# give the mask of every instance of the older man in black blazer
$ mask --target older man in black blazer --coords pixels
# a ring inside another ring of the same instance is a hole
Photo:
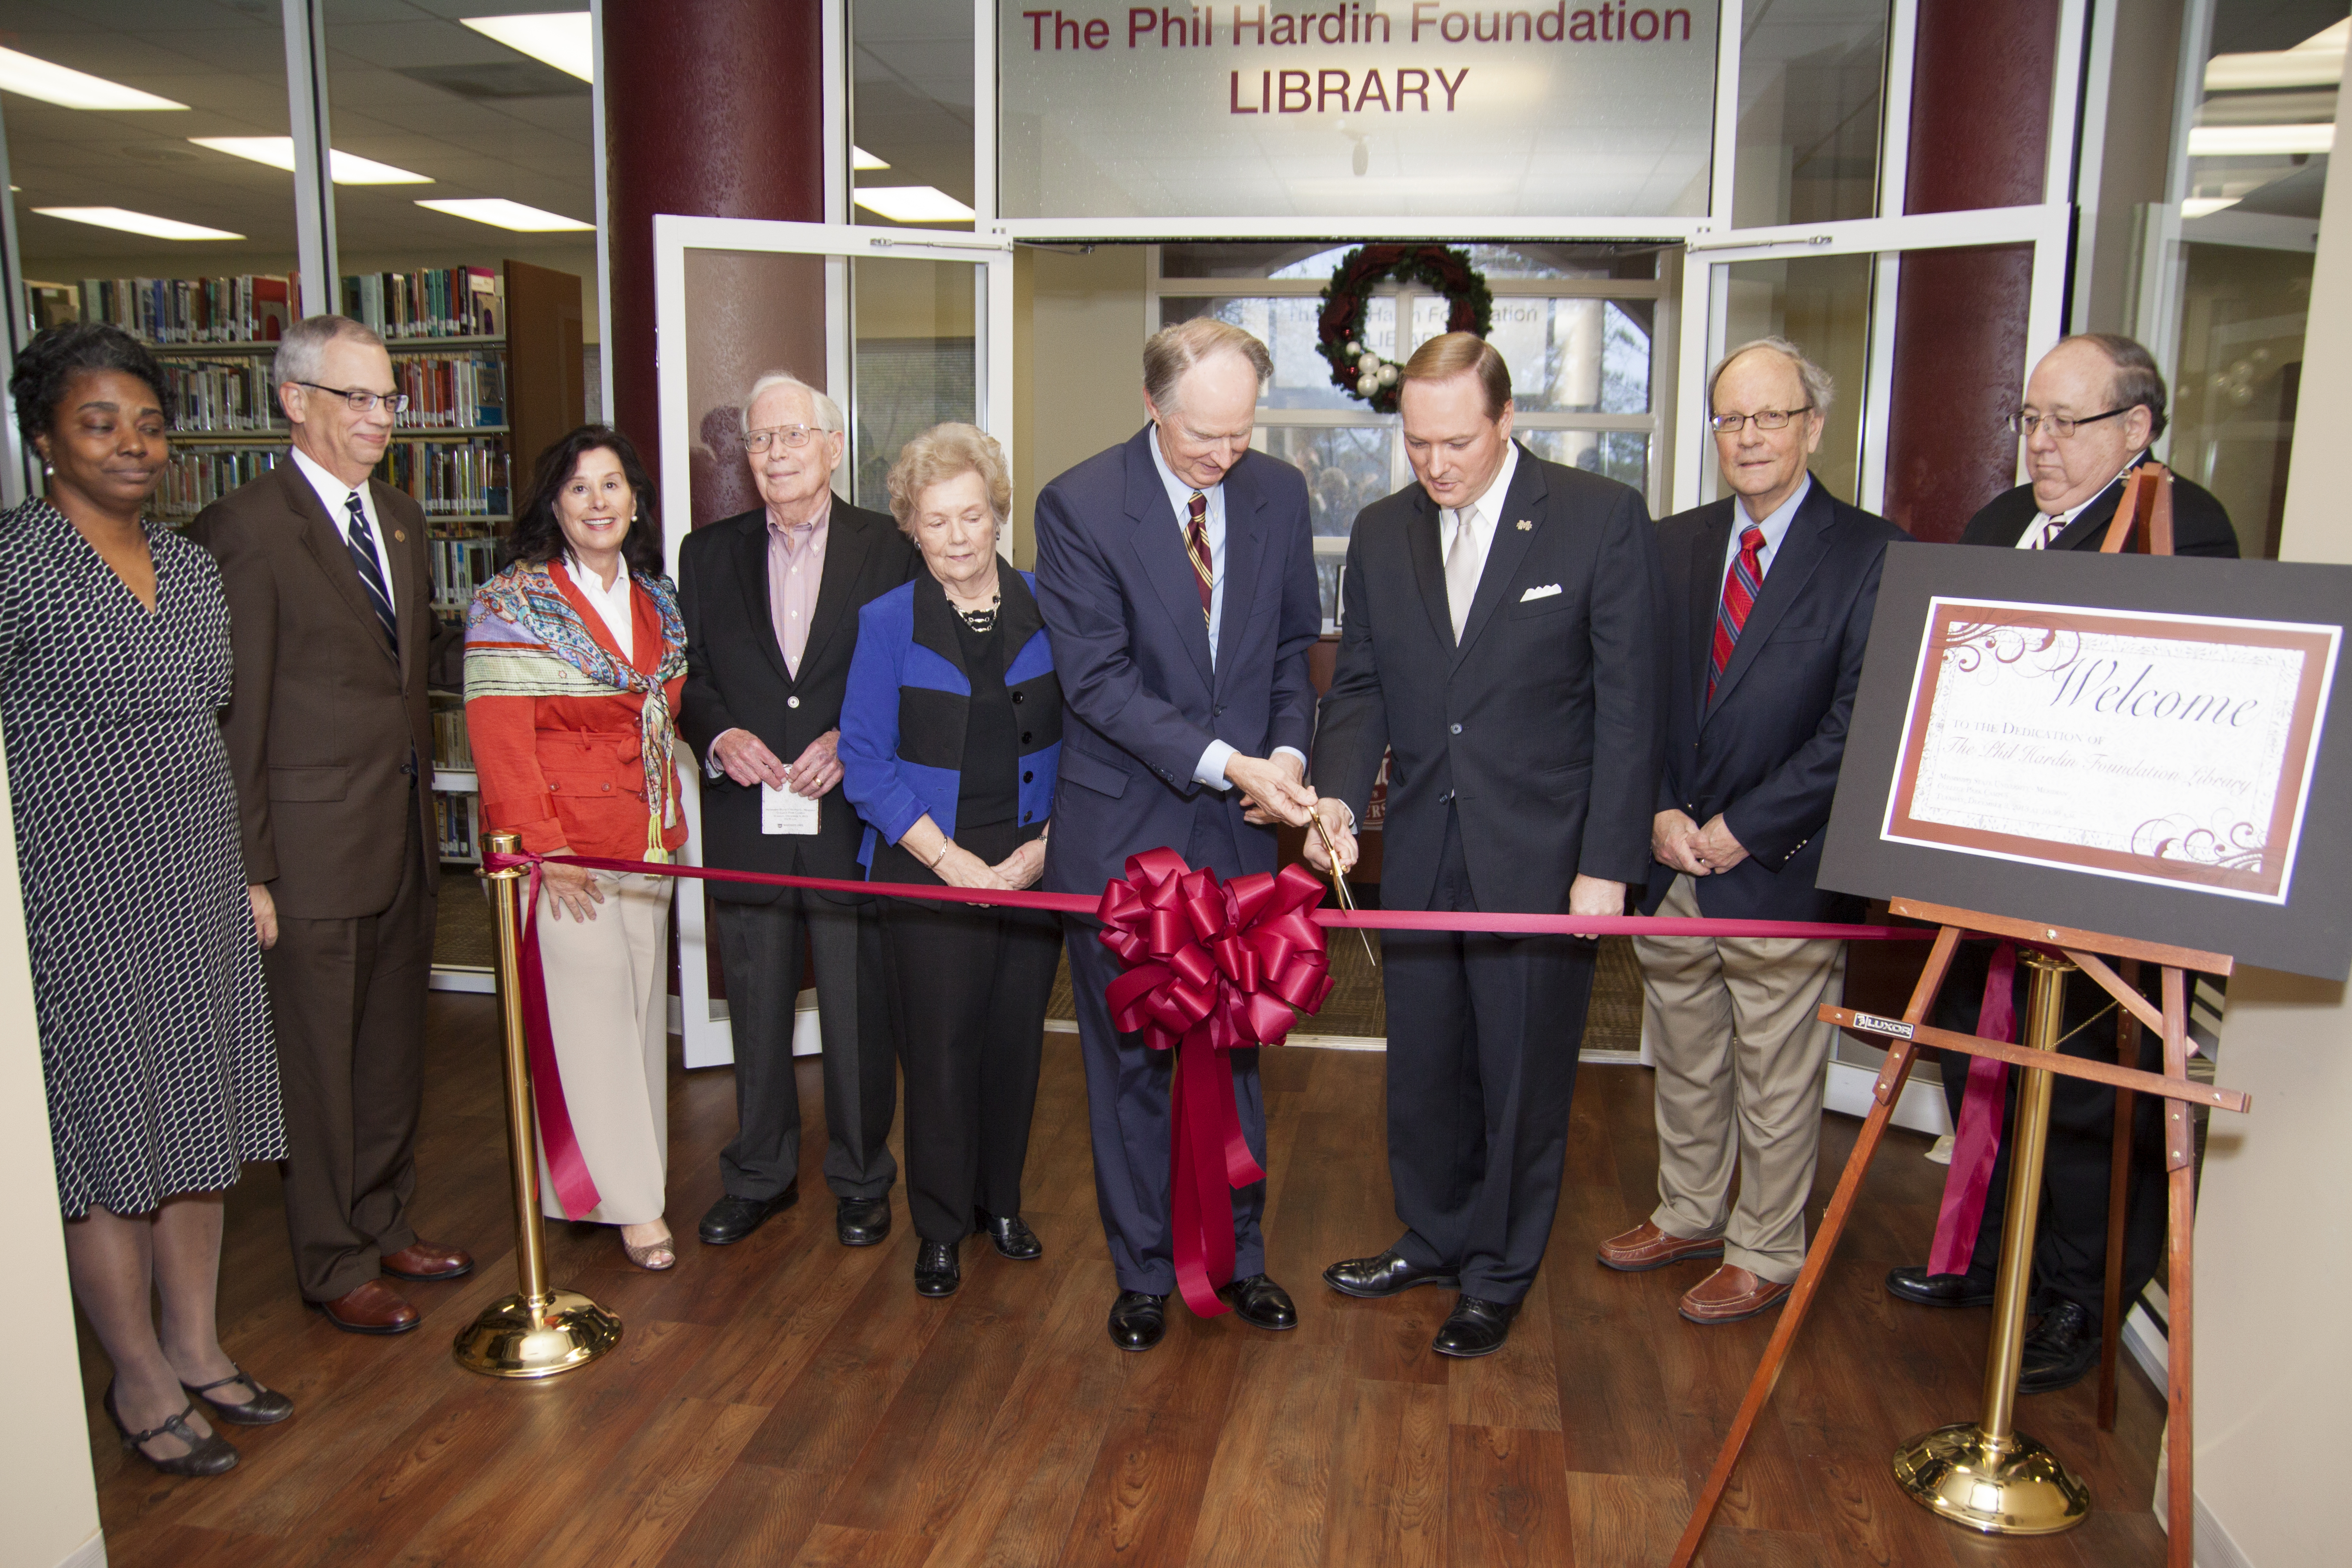
[[[1312,768],[1322,817],[1345,864],[1383,754],[1391,751],[1381,897],[1388,909],[1618,915],[1628,886],[1645,879],[1660,742],[1660,585],[1654,533],[1640,494],[1611,479],[1541,460],[1512,442],[1509,373],[1492,345],[1464,332],[1424,342],[1402,369],[1402,430],[1419,485],[1367,507],[1355,522],[1344,578],[1341,638],[1334,680],[1320,708]],[[1387,1146],[1402,1237],[1386,1253],[1333,1264],[1324,1279],[1343,1294],[1381,1298],[1423,1283],[1456,1286],[1462,1294],[1433,1346],[1441,1354],[1475,1357],[1499,1350],[1544,1254],[1558,1200],[1573,1081],[1597,943],[1570,936],[1389,932],[1383,935],[1389,1018]]]
[[[838,722],[862,605],[910,578],[919,556],[890,517],[848,505],[831,490],[845,442],[839,410],[828,396],[781,373],[755,382],[744,413],[746,454],[764,506],[690,532],[679,548],[680,604],[689,645],[680,730],[706,763],[702,824],[705,863],[733,869],[856,880],[863,825],[839,789]],[[723,1194],[700,1220],[698,1237],[711,1246],[739,1241],[795,1199],[802,1119],[791,1049],[804,945],[814,956],[828,1140],[824,1172],[836,1200],[836,1237],[845,1246],[878,1244],[889,1232],[888,1192],[898,1170],[886,1141],[895,1110],[894,1053],[878,937],[869,900],[723,882],[709,884],[732,1029],[739,1134],[721,1152]]]
[[[1808,469],[1832,402],[1832,381],[1792,343],[1770,337],[1734,350],[1708,377],[1717,458],[1730,496],[1661,522],[1671,674],[1665,691],[1666,758],[1657,796],[1645,913],[1808,921],[1857,918],[1861,900],[1817,888],[1815,879],[1888,542],[1905,537],[1892,523],[1838,500]],[[1836,1032],[1815,1016],[1842,983],[1847,952],[1840,940],[1637,937],[1654,1063],[1659,1203],[1648,1220],[1601,1245],[1601,1264],[1641,1272],[1685,1259],[1722,1258],[1722,1265],[1682,1297],[1681,1316],[1701,1325],[1740,1321],[1780,1304],[1803,1264],[1804,1215],[1816,1165],[1825,1067]]]

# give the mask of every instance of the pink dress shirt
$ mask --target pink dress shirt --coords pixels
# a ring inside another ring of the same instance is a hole
[[[830,511],[830,496],[811,522],[790,528],[779,524],[772,512],[769,517],[767,562],[769,595],[773,628],[788,670],[796,679],[821,583]]]

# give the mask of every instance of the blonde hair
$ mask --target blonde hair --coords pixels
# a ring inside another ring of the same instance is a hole
[[[1011,480],[1002,447],[994,438],[970,424],[948,423],[934,426],[908,442],[888,472],[886,482],[890,509],[902,532],[911,539],[914,535],[913,519],[921,493],[934,485],[971,471],[982,477],[995,521],[1001,529],[1013,504]]]
[[[1203,315],[1160,330],[1148,340],[1143,353],[1144,389],[1154,406],[1166,415],[1177,411],[1176,388],[1183,374],[1219,353],[1238,353],[1253,367],[1261,389],[1274,372],[1269,350],[1258,338],[1239,327],[1214,317]]]
[[[1513,397],[1509,372],[1503,356],[1488,342],[1470,332],[1448,332],[1425,341],[1413,353],[1400,371],[1400,394],[1405,383],[1445,381],[1466,373],[1475,374],[1484,393],[1487,419],[1497,420]]]

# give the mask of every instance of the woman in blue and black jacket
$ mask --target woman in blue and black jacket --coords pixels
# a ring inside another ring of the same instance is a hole
[[[996,543],[1011,503],[1009,475],[999,444],[971,426],[948,424],[908,442],[887,477],[891,511],[920,551],[928,572],[864,606],[842,713],[839,750],[845,793],[868,826],[860,857],[873,881],[1020,889],[1034,884],[1042,871],[1061,739],[1061,696],[1047,637],[1027,576],[1001,563]],[[1020,1217],[1020,1188],[1038,1078],[1044,1018],[1059,956],[1058,920],[1050,912],[912,900],[883,901],[882,937],[906,1082],[905,1153],[911,1214],[920,1240],[914,1272],[919,1293],[947,1297],[960,1286],[959,1242],[978,1226],[1007,1259],[1034,1260],[1043,1249]]]

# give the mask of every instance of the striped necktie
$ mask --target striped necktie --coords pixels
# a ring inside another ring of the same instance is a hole
[[[1205,526],[1207,498],[1202,491],[1193,490],[1188,501],[1187,551],[1197,581],[1205,626],[1211,621],[1213,580],[1213,561]]]
[[[1760,590],[1760,552],[1766,538],[1759,527],[1750,525],[1742,531],[1740,551],[1727,572],[1713,636],[1707,698],[1711,701]]]
[[[399,645],[396,618],[390,594],[376,552],[373,534],[367,518],[360,492],[352,490],[347,498],[346,543],[361,583],[395,652]]]

